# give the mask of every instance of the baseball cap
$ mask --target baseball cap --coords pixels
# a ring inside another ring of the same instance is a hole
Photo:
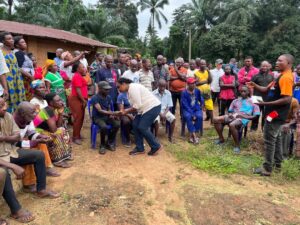
[[[221,59],[217,59],[215,63],[218,64],[223,64],[223,60]]]
[[[196,82],[196,79],[192,77],[188,77],[190,78],[187,78],[187,84],[192,84]]]
[[[107,81],[102,81],[98,83],[99,88],[106,89],[111,89],[112,88]]]

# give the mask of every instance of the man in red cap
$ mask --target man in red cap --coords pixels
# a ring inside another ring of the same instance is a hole
[[[196,79],[192,77],[191,77],[187,79],[187,89],[182,92],[181,101],[182,115],[186,122],[190,135],[190,142],[196,144],[200,143],[199,142],[199,138],[197,136],[201,128],[203,117],[202,111],[203,101],[200,90],[196,88]]]

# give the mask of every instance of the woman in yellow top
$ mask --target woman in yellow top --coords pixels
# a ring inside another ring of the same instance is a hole
[[[212,80],[211,77],[210,73],[207,68],[206,62],[205,60],[201,60],[200,63],[200,69],[195,72],[195,77],[197,80],[197,87],[201,92],[201,94],[204,99],[205,103],[205,107],[207,111],[207,116],[206,121],[211,120],[211,123],[213,123],[213,102],[211,97],[211,93],[210,84]]]

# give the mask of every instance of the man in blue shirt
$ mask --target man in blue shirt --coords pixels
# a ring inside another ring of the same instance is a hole
[[[106,66],[101,68],[101,69],[96,72],[95,77],[96,83],[99,83],[100,81],[104,81],[108,82],[111,87],[109,94],[112,99],[114,106],[114,108],[117,108],[116,102],[117,102],[118,91],[116,85],[117,79],[118,81],[119,76],[118,72],[112,67],[113,65],[113,57],[110,55],[106,55],[104,61],[105,59],[105,64]]]
[[[94,95],[91,99],[91,103],[93,106],[92,116],[93,122],[99,126],[101,135],[101,141],[99,153],[101,154],[105,154],[107,149],[115,152],[115,141],[116,135],[120,126],[120,122],[116,117],[117,113],[113,111],[112,103],[112,99],[109,94],[111,87],[108,82],[102,81],[98,83],[98,94]],[[105,139],[106,134],[108,134],[108,139],[106,143]],[[110,125],[112,129],[108,129],[108,125]]]
[[[161,111],[158,117],[156,118],[155,123],[155,135],[156,137],[158,132],[159,126],[160,121],[164,124],[166,120],[167,121],[171,124],[170,125],[168,140],[172,143],[174,142],[173,138],[173,134],[175,127],[176,117],[171,113],[170,109],[173,107],[172,96],[170,92],[171,91],[166,90],[167,84],[166,80],[161,78],[158,82],[158,89],[154,90],[153,93],[161,102]]]
[[[58,67],[59,68],[60,68],[60,64],[64,61],[61,59],[62,52],[63,54],[63,49],[59,48],[56,50],[56,57],[54,59],[55,62]]]

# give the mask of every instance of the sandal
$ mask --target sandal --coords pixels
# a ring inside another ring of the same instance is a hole
[[[60,194],[56,192],[49,190],[42,190],[44,191],[36,192],[36,196],[40,198],[45,198],[54,199],[60,197]]]
[[[64,168],[70,168],[71,166],[71,165],[64,161],[60,162],[53,163],[54,166]]]
[[[217,139],[214,143],[217,145],[221,145],[224,144],[224,140],[223,142],[218,139],[218,141]]]
[[[35,220],[35,218],[29,211],[21,209],[20,211],[19,209],[18,215],[10,215],[10,218],[20,223],[28,223],[34,220]]]
[[[47,168],[46,175],[50,177],[57,177],[61,176],[61,174],[57,172],[54,168]]]
[[[9,224],[5,219],[1,219],[0,217],[0,225],[9,225]]]

